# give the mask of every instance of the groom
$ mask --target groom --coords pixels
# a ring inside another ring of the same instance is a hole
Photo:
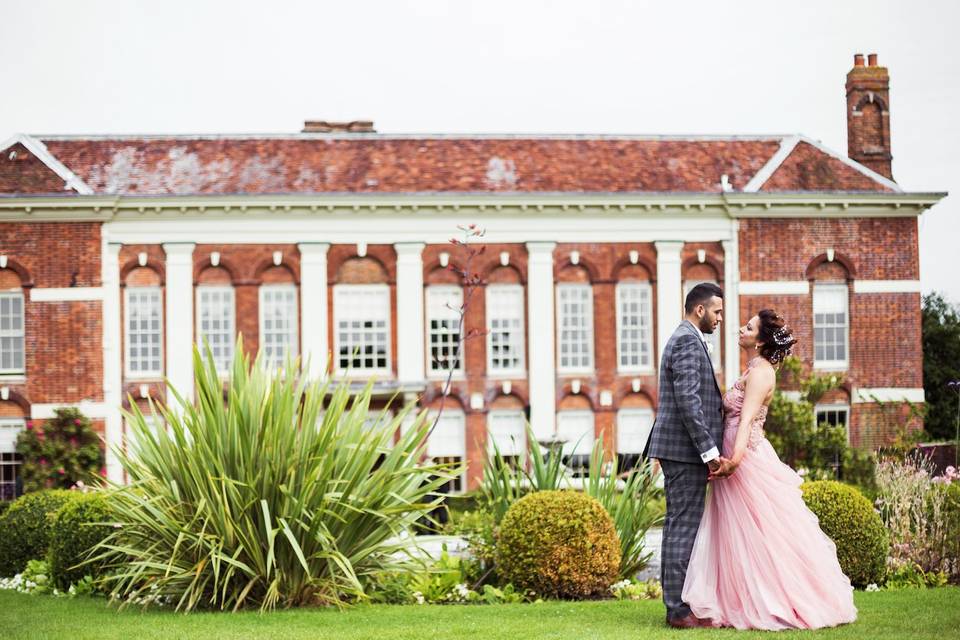
[[[704,335],[713,333],[721,322],[723,310],[722,290],[716,284],[705,283],[694,286],[685,299],[685,318],[667,342],[661,358],[657,415],[648,446],[648,456],[659,460],[665,480],[666,513],[661,552],[661,577],[668,624],[679,629],[710,625],[709,619],[696,618],[681,597],[688,564],[704,508],[708,473],[712,477],[726,477],[733,472],[731,462],[721,456],[718,447],[722,443],[723,429],[722,395],[718,386]]]

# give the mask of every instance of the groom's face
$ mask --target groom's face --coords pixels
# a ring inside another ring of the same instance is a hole
[[[723,299],[717,296],[714,296],[709,300],[699,307],[703,309],[703,314],[699,320],[699,329],[705,334],[712,334],[717,328],[722,321],[723,311]]]

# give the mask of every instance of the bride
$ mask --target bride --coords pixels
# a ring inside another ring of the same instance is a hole
[[[790,467],[782,463],[764,435],[763,427],[776,382],[775,368],[797,343],[781,315],[767,308],[754,315],[739,332],[739,347],[756,354],[741,377],[724,396],[724,422],[723,451],[735,470],[729,477],[712,477],[711,492],[697,535],[681,596],[697,618],[709,618],[714,626],[770,630],[819,628],[852,622],[856,619],[852,585],[840,568],[834,543],[821,531],[817,517],[804,505],[800,489],[802,480]]]

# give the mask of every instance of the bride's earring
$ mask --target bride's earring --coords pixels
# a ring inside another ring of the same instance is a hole
[[[761,344],[757,343],[755,345],[755,350],[759,351],[760,347],[760,345]]]

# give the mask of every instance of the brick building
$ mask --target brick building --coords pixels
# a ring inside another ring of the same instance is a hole
[[[128,398],[166,398],[164,375],[180,390],[192,389],[191,344],[205,337],[225,364],[237,333],[243,333],[246,348],[276,362],[286,352],[310,356],[310,374],[321,376],[329,353],[334,371],[375,378],[382,401],[393,394],[435,408],[447,366],[457,366],[447,414],[429,445],[432,456],[468,459],[467,486],[476,486],[490,439],[509,454],[528,417],[539,438],[566,437],[568,454],[583,455],[601,433],[612,451],[629,458],[641,451],[656,411],[658,352],[680,320],[683,292],[698,281],[716,281],[726,292],[726,321],[715,338],[714,363],[722,383],[730,385],[745,362],[736,345],[737,328],[766,305],[781,309],[800,338],[798,353],[812,368],[843,374],[847,383],[819,406],[821,418],[846,423],[855,446],[874,447],[888,437],[899,419],[877,400],[923,400],[917,217],[944,195],[906,192],[892,179],[887,71],[859,55],[847,77],[848,154],[837,153],[802,135],[673,137],[376,134],[369,123],[308,122],[301,134],[184,136],[15,136],[0,152],[0,436],[6,482],[16,465],[11,442],[26,419],[43,420],[59,405],[78,405],[114,445],[125,442],[120,408]],[[469,341],[459,364],[443,356],[458,340],[453,307],[464,292],[446,265],[460,258],[448,241],[465,222],[485,227],[484,286],[471,303],[465,329],[489,329],[487,336]],[[107,474],[120,479],[123,472],[110,454]]]

